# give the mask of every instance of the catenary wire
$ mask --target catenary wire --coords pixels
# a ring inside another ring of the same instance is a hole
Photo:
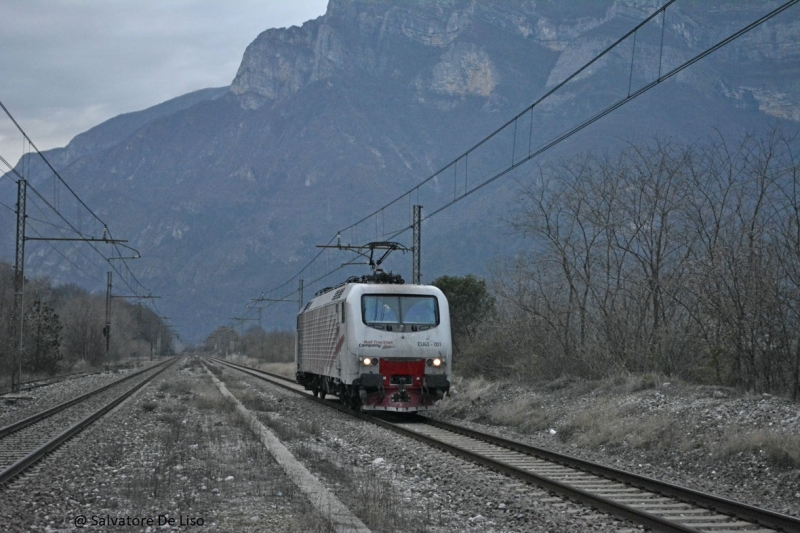
[[[696,63],[712,53],[798,3],[800,0],[790,0],[753,22],[666,73],[662,74],[659,64],[659,77],[599,112],[553,139],[540,148],[521,159],[512,162],[510,166],[492,174],[477,185],[426,215],[423,220],[429,219],[500,178],[535,157],[549,150],[637,97]],[[468,162],[468,156],[537,106],[542,102],[578,76],[660,14],[665,12],[676,0],[670,0],[644,20],[561,82],[532,104],[446,165],[401,195],[350,225],[337,232],[337,236],[348,230],[353,230],[373,216],[377,216],[404,198],[412,196],[416,190],[418,195],[421,187],[436,178],[463,159]],[[396,232],[389,238],[393,238],[409,230],[411,225]],[[303,270],[307,269],[321,254],[317,254]],[[290,279],[296,279],[300,273]]]
[[[95,220],[101,224],[106,239],[110,241],[119,255],[127,277],[118,266],[110,261],[94,242],[86,241],[97,254],[106,260],[110,267],[127,288],[137,295],[141,291],[149,295],[149,290],[140,282],[122,255],[117,244],[113,242],[113,236],[107,224],[84,202],[55,169],[19,124],[4,104],[0,100],[0,107],[14,124],[20,133],[39,157],[51,171],[53,175],[69,192],[75,199]],[[13,174],[20,180],[26,180],[26,189],[31,191],[71,229],[74,233],[82,238],[90,238],[82,232],[64,216],[58,208],[54,206],[13,166],[4,158],[0,155],[0,161],[11,170],[1,176],[5,176]],[[84,248],[71,243],[89,262],[91,262],[82,250]],[[85,274],[96,280],[97,278],[89,274],[85,270],[78,267]],[[58,228],[60,227],[45,216],[53,227]],[[62,257],[66,257],[50,243],[51,248],[57,251]],[[133,280],[139,289],[131,285],[129,279]],[[45,213],[36,203],[32,202],[43,214]],[[30,153],[26,161],[30,164]],[[37,235],[42,236],[37,230]],[[152,301],[147,303],[152,306]],[[76,267],[75,263],[70,261]]]

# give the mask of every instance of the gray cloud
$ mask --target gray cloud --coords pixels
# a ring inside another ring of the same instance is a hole
[[[245,48],[261,32],[269,28],[297,25],[324,14],[328,0],[168,0],[0,0],[0,18],[4,23],[0,38],[0,99],[41,150],[66,145],[72,137],[118,114],[140,110],[194,90],[228,85],[234,77]],[[14,163],[22,153],[23,141],[4,114],[0,118],[0,155]]]

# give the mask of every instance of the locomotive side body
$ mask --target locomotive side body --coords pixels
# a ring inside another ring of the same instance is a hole
[[[409,412],[428,409],[449,390],[449,380],[452,362],[452,349],[448,303],[440,290],[433,286],[368,283],[349,283],[316,296],[297,316],[296,373],[298,382],[317,395],[335,394],[354,409]]]

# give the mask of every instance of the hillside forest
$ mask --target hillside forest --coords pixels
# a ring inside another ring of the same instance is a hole
[[[127,358],[149,358],[172,351],[172,334],[162,319],[147,307],[118,298],[111,298],[109,309],[109,327],[106,331],[106,295],[93,294],[73,284],[55,286],[46,279],[26,279],[24,286],[22,332],[20,337],[17,320],[12,320],[14,305],[14,267],[6,263],[0,263],[0,376],[0,388],[10,385],[13,372],[19,370],[13,362],[22,342],[21,361],[22,381],[57,374],[101,368]],[[106,332],[110,332],[108,346],[106,340]]]

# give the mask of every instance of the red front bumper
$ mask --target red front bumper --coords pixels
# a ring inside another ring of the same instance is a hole
[[[384,411],[407,412],[426,410],[432,408],[437,399],[436,394],[429,394],[423,388],[425,373],[425,360],[398,360],[381,358],[379,364],[380,373],[383,377],[382,387],[375,391],[369,391],[362,400],[362,410],[369,411]]]

